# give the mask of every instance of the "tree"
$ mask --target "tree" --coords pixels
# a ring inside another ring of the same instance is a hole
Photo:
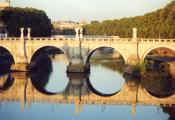
[[[0,12],[0,19],[6,24],[7,28],[7,29],[9,36],[16,36],[14,37],[20,36],[20,28],[22,27],[26,28],[30,27],[32,31],[31,30],[31,35],[34,37],[46,36],[50,36],[51,34],[52,27],[50,19],[48,17],[44,11],[39,10],[31,8],[15,8],[9,7],[11,8],[6,8],[1,11]],[[26,32],[25,30],[25,34],[26,36]]]
[[[111,20],[107,20],[100,22],[90,22],[92,23],[84,26],[86,36],[87,35],[116,35],[122,37],[132,37],[132,28],[134,27],[138,28],[138,37],[149,38],[174,38],[175,36],[175,12],[175,0],[172,0],[168,5],[163,8],[153,12],[145,14],[144,16],[140,16],[124,18],[120,19]]]

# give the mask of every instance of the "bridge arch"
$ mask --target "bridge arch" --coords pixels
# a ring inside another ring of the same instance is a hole
[[[16,64],[15,63],[17,60],[17,58],[15,54],[13,57],[12,52],[13,54],[12,50],[5,46],[4,48],[4,46],[0,46],[0,57],[1,61],[0,62],[1,72],[3,72],[7,70],[10,70],[12,64]]]
[[[161,46],[157,46],[149,48],[146,50],[145,51],[143,55],[141,56],[141,60],[144,61],[144,60],[148,54],[152,51],[157,49],[162,48],[168,49],[175,52],[175,48],[171,46],[165,45],[159,45]]]
[[[50,45],[48,46],[41,46],[34,50],[34,51],[30,58],[29,62],[31,62],[34,58],[35,57],[41,52],[43,52],[43,51],[49,54],[51,53],[52,54],[63,54],[67,57],[65,58],[68,58],[65,52],[62,48],[57,47],[57,46]]]
[[[122,55],[122,57],[124,61],[125,64],[127,60],[127,58],[124,54],[123,55],[121,51],[113,47],[109,46],[99,46],[95,48],[90,51],[87,55],[85,61],[86,64],[89,63],[91,57],[96,50],[103,48],[108,48],[113,49],[118,52],[121,57]]]

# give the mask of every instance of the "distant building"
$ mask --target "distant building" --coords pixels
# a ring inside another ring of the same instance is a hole
[[[82,26],[88,23],[84,21],[77,22],[71,21],[54,21],[53,23],[52,21],[53,28],[54,26],[53,35],[75,35],[75,28]]]
[[[85,21],[76,22],[72,21],[54,21],[56,22],[52,22],[52,23],[55,28],[64,29],[73,29],[77,27],[77,26],[81,26],[87,24],[87,22]]]
[[[71,21],[57,21],[52,23],[54,27],[54,28],[65,29],[74,29],[78,24],[79,26],[79,23]]]

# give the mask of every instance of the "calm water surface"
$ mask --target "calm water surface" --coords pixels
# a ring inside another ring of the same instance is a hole
[[[45,72],[42,68],[40,72],[31,73],[31,75],[22,77],[15,77],[17,76],[13,75],[9,78],[2,76],[0,80],[2,83],[0,84],[1,88],[6,85],[7,90],[2,89],[0,92],[0,114],[2,120],[67,120],[120,120],[173,120],[174,118],[172,113],[175,112],[175,107],[164,107],[159,105],[155,105],[138,103],[133,103],[118,102],[112,101],[110,105],[105,99],[111,98],[113,95],[117,95],[121,93],[127,84],[129,86],[133,89],[128,89],[134,93],[138,92],[138,94],[133,95],[131,98],[135,99],[139,93],[139,85],[135,83],[133,84],[132,80],[136,78],[126,77],[123,72],[119,70],[113,69],[109,67],[111,65],[104,65],[100,63],[91,63],[91,70],[90,74],[82,75],[71,75],[66,74],[67,63],[61,60],[52,61],[52,67],[50,72]],[[98,97],[103,96],[102,104],[91,103],[91,104],[83,103],[83,96],[89,96],[93,94]],[[55,102],[51,99],[59,99],[59,96],[63,96],[63,101]],[[16,91],[9,91],[16,85],[16,88],[22,88]],[[65,100],[71,99],[73,102],[66,103]],[[44,96],[47,98],[37,98],[37,96]],[[15,96],[20,96],[20,99],[15,99]],[[159,90],[158,86],[154,91],[154,92]],[[31,85],[33,86],[31,91],[29,90]],[[129,92],[126,92],[126,96],[130,94]],[[32,95],[34,99],[30,101]],[[33,90],[33,94],[29,93]],[[68,98],[69,96],[73,96],[72,98]],[[128,98],[127,97],[122,99],[124,100]],[[156,98],[159,99],[165,99],[163,98]],[[18,81],[17,84],[14,83]],[[150,90],[148,84],[148,89]]]

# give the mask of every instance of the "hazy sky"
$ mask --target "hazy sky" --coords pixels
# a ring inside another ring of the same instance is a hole
[[[143,15],[143,14],[160,8],[166,5],[170,0],[11,0],[12,6],[25,7],[31,7],[41,9],[45,11],[49,17],[53,20],[72,20],[76,21],[83,20],[97,20],[112,19],[130,16]]]

